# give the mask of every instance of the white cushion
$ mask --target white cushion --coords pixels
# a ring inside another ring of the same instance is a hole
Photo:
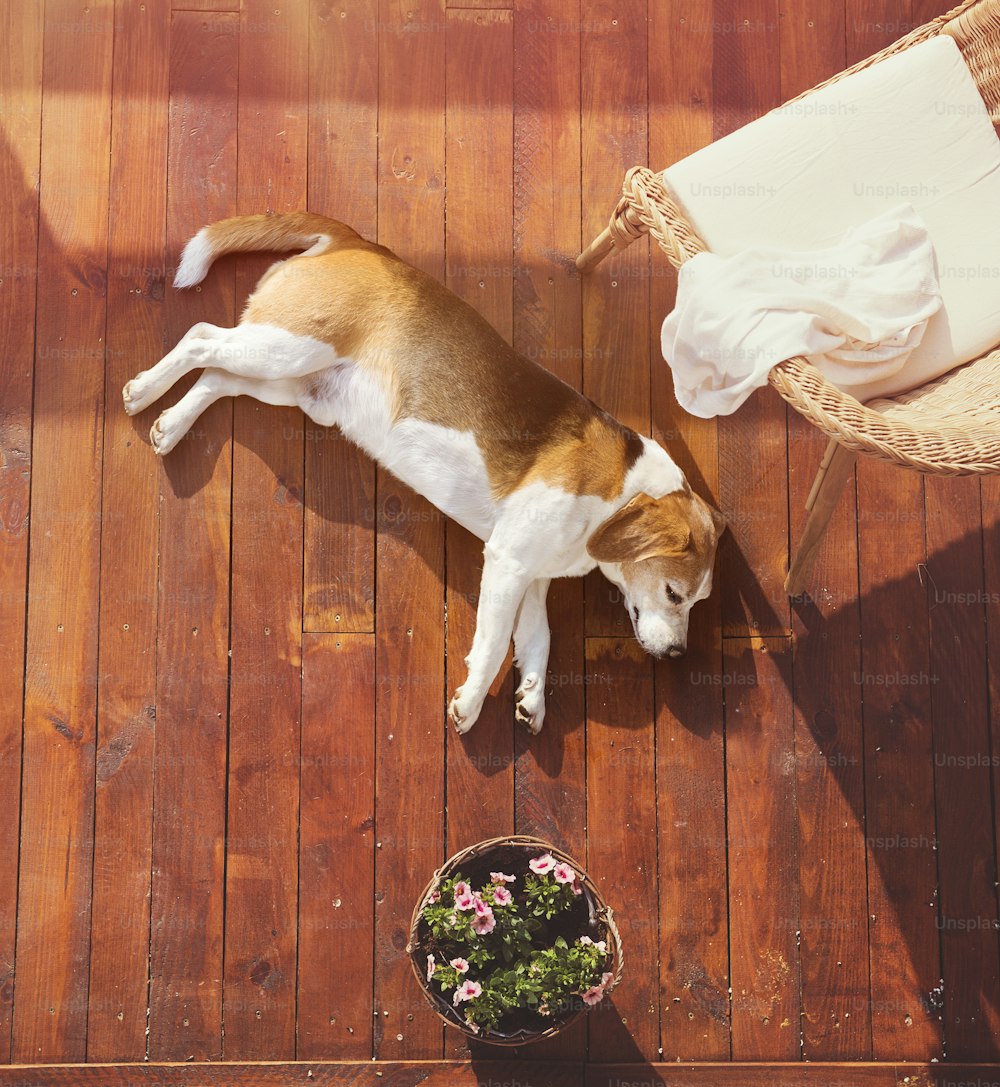
[[[848,230],[899,204],[909,202],[925,220],[935,251],[944,305],[930,322],[923,340],[899,373],[880,382],[844,388],[863,401],[919,386],[1000,344],[1000,142],[970,73],[955,42],[946,35],[929,40],[774,111],[668,168],[663,178],[710,251],[726,257],[752,246],[768,245],[800,251],[830,246]]]

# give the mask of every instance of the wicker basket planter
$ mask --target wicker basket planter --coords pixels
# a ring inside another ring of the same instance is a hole
[[[478,1028],[468,1023],[463,1013],[468,1005],[457,1006],[428,975],[429,955],[439,963],[448,963],[451,950],[434,936],[424,914],[424,908],[433,903],[441,883],[459,877],[475,889],[490,884],[492,873],[503,872],[517,877],[510,888],[520,905],[526,876],[531,875],[529,861],[548,853],[558,865],[568,865],[576,874],[575,886],[578,892],[569,908],[546,922],[531,936],[534,948],[551,947],[560,936],[572,947],[582,937],[596,945],[603,941],[606,951],[601,967],[605,981],[601,992],[610,992],[620,981],[623,963],[620,939],[611,909],[603,902],[598,890],[576,862],[550,844],[531,837],[517,836],[485,840],[454,855],[435,873],[417,902],[413,913],[407,950],[415,976],[433,1009],[444,1022],[459,1029],[469,1037],[499,1045],[521,1045],[552,1036],[589,1009],[581,995],[574,995],[564,1003],[543,1013],[526,1006],[507,1012],[493,1028]],[[499,959],[480,968],[470,967],[467,977],[485,981],[491,971],[502,967]],[[502,966],[511,970],[516,961]]]

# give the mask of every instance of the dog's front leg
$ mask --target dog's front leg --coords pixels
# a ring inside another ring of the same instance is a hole
[[[490,686],[503,663],[510,642],[514,621],[526,590],[533,578],[521,563],[487,543],[484,553],[484,564],[477,611],[477,623],[472,647],[466,659],[468,673],[466,681],[455,693],[449,706],[449,716],[459,733],[467,732],[477,720]]]
[[[546,597],[550,579],[536,579],[529,586],[524,596],[514,624],[515,662],[521,673],[521,681],[515,696],[516,702],[515,717],[535,735],[541,730],[545,711],[544,699],[550,636],[546,610]]]

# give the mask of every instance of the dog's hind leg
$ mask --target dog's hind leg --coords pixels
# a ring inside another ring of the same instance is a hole
[[[150,370],[140,374],[126,385],[123,391],[126,413],[136,414],[160,397],[180,378],[192,370],[207,367],[218,369],[243,378],[265,381],[293,379],[307,376],[342,362],[330,345],[307,336],[299,336],[273,325],[245,323],[229,329],[203,324],[195,325],[173,350]]]
[[[537,579],[528,586],[515,620],[513,634],[515,650],[515,663],[521,673],[521,683],[515,695],[516,703],[515,718],[536,735],[541,729],[545,711],[544,698],[550,640],[550,634],[546,610],[546,597],[549,585],[549,579]]]
[[[259,381],[230,374],[221,370],[212,368],[206,370],[177,404],[164,411],[155,422],[150,432],[151,446],[157,454],[164,455],[172,450],[188,431],[195,421],[212,403],[226,396],[248,395],[270,405],[298,407],[301,393],[301,383],[299,379]]]
[[[124,407],[127,414],[136,415],[162,396],[181,378],[191,371],[211,364],[211,354],[220,341],[234,330],[199,322],[193,326],[170,352],[150,369],[140,373],[126,384],[123,390]]]

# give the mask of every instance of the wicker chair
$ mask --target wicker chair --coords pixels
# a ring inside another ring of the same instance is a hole
[[[807,503],[809,519],[791,563],[784,589],[792,596],[802,592],[839,495],[852,474],[858,454],[879,458],[928,474],[952,475],[1000,473],[1000,348],[953,370],[937,380],[894,397],[863,404],[834,386],[806,358],[790,358],[773,367],[768,379],[782,397],[828,436],[830,442]],[[622,194],[608,226],[576,260],[581,273],[590,270],[612,250],[624,248],[647,231],[655,238],[675,268],[706,248],[658,174],[638,166],[627,173]],[[1000,121],[1000,0],[967,0],[951,11],[919,28],[881,52],[844,71],[799,98],[936,35],[947,34],[956,40],[995,125]]]

